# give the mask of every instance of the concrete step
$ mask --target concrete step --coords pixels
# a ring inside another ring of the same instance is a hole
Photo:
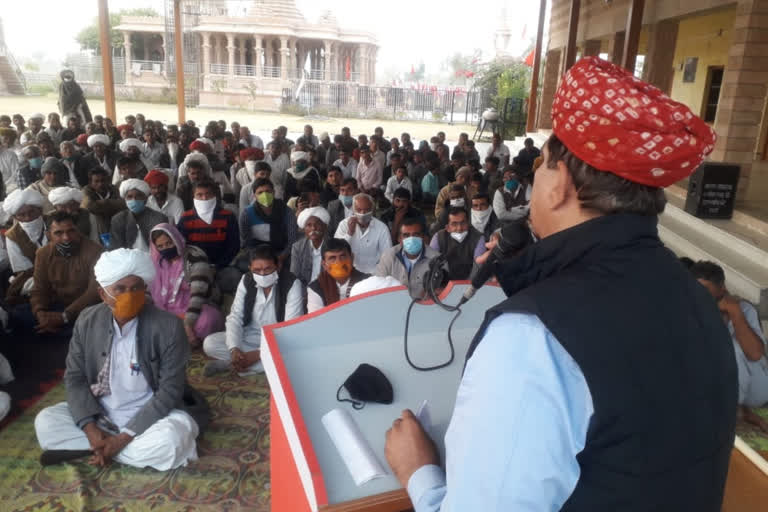
[[[695,260],[709,260],[721,265],[724,269],[729,290],[756,305],[762,318],[768,318],[768,237],[755,233],[750,233],[748,229],[731,221],[706,221],[687,214],[682,208],[682,201],[674,195],[670,195],[666,211],[659,219],[659,235],[666,245],[679,256],[687,256]]]

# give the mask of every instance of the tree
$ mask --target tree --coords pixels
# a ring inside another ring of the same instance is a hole
[[[502,109],[505,98],[525,99],[528,95],[531,78],[531,69],[518,59],[495,59],[482,67],[477,76],[475,86],[486,90],[490,92],[492,104],[498,109]]]
[[[444,61],[443,66],[450,74],[448,79],[450,84],[455,85],[464,85],[475,77],[480,66],[480,63],[482,51],[479,49],[475,49],[472,54],[465,55],[460,53],[456,53]]]
[[[112,48],[123,48],[123,34],[113,28],[119,25],[123,16],[133,16],[158,17],[159,15],[155,9],[149,8],[135,8],[121,10],[116,13],[110,13],[109,19],[110,29],[110,38]],[[90,25],[82,29],[77,35],[75,39],[83,50],[93,49],[98,56],[100,52],[99,21],[97,16]]]

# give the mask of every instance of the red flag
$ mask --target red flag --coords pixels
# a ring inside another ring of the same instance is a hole
[[[346,56],[345,69],[345,78],[347,81],[350,80],[351,74],[351,67],[350,56]]]
[[[535,49],[532,49],[529,54],[525,57],[524,62],[527,66],[532,67],[533,67],[535,51]]]

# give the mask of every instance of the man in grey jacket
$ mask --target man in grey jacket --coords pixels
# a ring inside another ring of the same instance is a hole
[[[68,400],[42,410],[35,419],[36,435],[43,450],[92,450],[91,463],[101,467],[113,460],[136,467],[152,467],[160,471],[170,470],[197,459],[195,439],[207,422],[207,407],[203,398],[186,386],[185,370],[189,348],[181,319],[145,303],[146,289],[156,273],[148,253],[134,249],[119,249],[103,253],[94,268],[102,303],[85,310],[76,320],[66,363],[65,382]]]
[[[399,244],[384,252],[379,261],[374,275],[381,277],[390,276],[398,280],[402,284],[408,287],[411,297],[419,299],[423,298],[425,294],[423,278],[429,268],[430,261],[439,256],[439,252],[433,249],[424,243],[424,238],[426,234],[426,229],[422,219],[405,217],[400,225]]]

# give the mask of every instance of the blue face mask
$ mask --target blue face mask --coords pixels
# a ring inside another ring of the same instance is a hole
[[[519,183],[517,180],[513,179],[505,181],[505,188],[510,191],[514,190],[518,187]]]
[[[145,208],[145,200],[130,199],[125,202],[127,206],[130,211],[136,214],[141,213]]]
[[[406,253],[410,255],[417,255],[421,253],[423,246],[423,239],[420,237],[410,237],[403,239],[403,247]]]
[[[36,158],[32,158],[28,159],[28,162],[31,168],[39,169],[42,167],[43,159],[40,157],[34,157]]]
[[[339,195],[339,198],[343,205],[349,208],[352,206],[353,200],[353,196],[351,196]]]

